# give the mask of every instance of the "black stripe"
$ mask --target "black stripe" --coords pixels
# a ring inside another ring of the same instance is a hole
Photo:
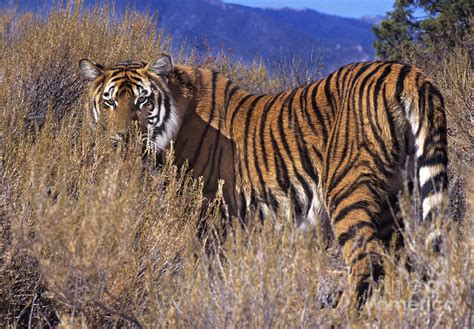
[[[313,145],[311,145],[311,148],[314,153],[315,153],[318,158],[318,159],[321,163],[323,160],[323,156],[320,150],[319,150]]]
[[[387,65],[382,73],[378,78],[372,93],[373,100],[373,104],[374,111],[371,116],[369,113],[369,120],[372,126],[378,127],[376,133],[374,128],[374,133],[376,136],[377,141],[379,141],[383,152],[386,159],[390,159],[385,142],[381,136],[383,134],[382,129],[379,124],[380,120],[378,120],[379,115],[378,104],[378,100],[380,96],[382,90],[382,86],[385,82],[386,77],[390,74],[391,70],[391,65]],[[388,125],[392,128],[395,123],[392,121],[388,120]],[[388,108],[383,108],[385,115],[389,110]],[[370,112],[370,105],[368,109]],[[381,96],[384,97],[384,95]]]
[[[342,220],[351,212],[357,210],[361,210],[365,212],[370,218],[374,215],[367,209],[370,205],[368,201],[364,200],[361,200],[344,207],[343,209],[339,211],[337,216],[333,217],[333,221],[332,219],[333,225],[334,225],[341,221]]]
[[[401,98],[403,90],[404,90],[404,83],[405,79],[411,71],[411,67],[407,65],[402,65],[401,69],[397,78],[396,86],[395,91],[395,96],[399,104],[402,104]]]
[[[212,155],[212,162],[214,167],[217,165],[218,177],[222,177],[220,173],[222,158],[223,149],[219,147],[219,143],[221,138],[223,138],[223,137],[220,132],[221,132],[221,127],[223,123],[222,117],[218,122],[218,131],[216,134]],[[227,100],[227,95],[229,87],[231,83],[230,80],[226,80],[226,84],[224,90],[224,100]],[[215,96],[216,98],[215,91],[213,96],[214,108],[215,106]],[[215,162],[216,160],[216,156],[219,149],[219,155],[217,160],[217,164]],[[224,101],[224,107],[227,106]],[[215,86],[216,81],[213,85]]]
[[[372,143],[375,143],[376,145],[372,144],[368,147],[373,147],[377,145],[380,149],[381,152],[377,152],[380,156],[379,158],[382,162],[390,164],[391,160],[392,160],[389,153],[387,149],[387,145],[392,141],[384,139],[380,134],[382,133],[380,126],[378,122],[382,114],[378,113],[377,96],[374,91],[371,91],[372,85],[375,83],[372,81],[367,87],[366,100],[366,104],[365,108],[367,112],[367,116],[369,121],[370,132],[374,140]],[[364,135],[363,140],[369,141],[368,129],[364,131]],[[370,98],[374,97],[373,98],[373,106],[370,102]],[[360,127],[363,129],[363,122]],[[372,113],[372,107],[375,110]]]
[[[341,100],[341,96],[340,83],[340,79],[342,72],[345,68],[345,67],[338,69],[337,71],[335,79],[336,89],[337,94],[337,98],[340,103]]]
[[[431,156],[427,159],[425,154],[417,158],[420,165],[420,167],[425,166],[431,166],[441,164],[445,166],[447,165],[447,153],[446,149],[444,145],[438,145],[435,155]]]
[[[326,180],[330,182],[327,188],[327,193],[331,193],[332,191],[353,168],[350,164],[352,160],[354,151],[356,148],[352,144],[348,151],[345,155],[345,157],[342,157],[334,171],[334,175],[333,177],[326,177]],[[330,160],[329,159],[330,153],[328,153],[326,159],[326,175],[329,175],[329,164]],[[348,163],[341,171],[345,159],[347,159]],[[333,151],[334,147],[330,150]]]
[[[306,119],[305,121],[310,127],[313,134],[317,135],[317,131],[315,127],[312,119],[310,116],[307,101],[307,95],[309,91],[310,85],[306,86],[306,88],[305,86],[301,95],[300,100],[301,107]]]
[[[318,83],[313,84],[314,87],[311,94],[311,103],[313,110],[320,125],[321,129],[322,136],[324,144],[325,145],[326,145],[328,136],[328,133],[326,128],[325,121],[323,118],[321,111],[318,107],[316,100],[316,96],[320,82]]]
[[[288,124],[291,125],[293,124],[295,119],[296,113],[296,109],[293,108],[293,103],[297,93],[300,90],[298,89],[294,89],[290,95],[288,101]]]
[[[364,250],[364,249],[369,243],[374,241],[376,240],[380,240],[379,234],[378,236],[379,231],[376,231],[371,234],[363,240],[359,239],[352,247],[349,254],[356,254],[358,250]]]
[[[429,196],[432,193],[441,192],[446,190],[447,186],[447,175],[445,171],[444,170],[433,177],[432,177],[427,181],[425,182],[421,188],[420,195],[421,193],[422,200]]]
[[[224,90],[224,94],[223,96],[224,100],[223,109],[218,109],[221,110],[225,110],[228,106],[230,99],[229,94],[228,96],[230,85],[231,87],[231,82],[230,80],[226,80],[226,82]],[[221,116],[219,120],[218,121],[218,132],[220,133],[222,126],[222,124],[224,124],[225,119]]]
[[[390,177],[393,173],[393,168],[388,167],[380,158],[378,152],[373,150],[369,147],[364,147],[364,151],[365,149],[371,156],[375,165],[380,172],[385,178]],[[380,175],[379,180],[383,179]]]
[[[281,154],[272,129],[270,129],[270,138],[272,146],[274,151],[275,171],[277,181],[281,190],[287,193],[290,185],[288,171],[284,162],[283,158]]]
[[[171,107],[170,100],[169,96],[165,93],[163,95],[163,106],[165,111],[165,115],[164,116],[163,121],[160,126],[154,128],[153,137],[154,138],[159,134],[161,134],[164,129],[164,127],[168,122],[170,117],[171,111]],[[161,111],[161,105],[158,110]]]
[[[216,71],[212,71],[211,80],[211,109],[210,114],[208,119],[208,123],[210,124],[214,118],[215,113],[216,109],[216,86],[218,74]]]
[[[171,108],[170,97],[165,92],[164,95],[163,99],[164,99],[163,105],[165,109],[165,117],[164,115],[162,126],[164,126],[166,122],[167,123],[168,123],[171,112]]]
[[[372,235],[368,238],[365,241],[365,245],[366,245],[374,241],[379,239],[379,238],[378,234],[374,234]]]
[[[252,182],[250,171],[248,153],[248,146],[249,148],[248,141],[249,133],[251,117],[254,110],[259,100],[263,98],[265,96],[261,95],[255,98],[247,110],[244,129],[244,141],[243,145],[244,151],[244,161],[247,172],[247,176],[248,176],[250,182]],[[254,130],[256,130],[256,127],[254,127]]]
[[[238,113],[245,102],[246,100],[255,95],[249,94],[247,94],[241,99],[236,107],[235,107],[231,117],[230,126],[230,136],[232,139],[233,135],[234,127],[234,122]]]
[[[294,89],[291,93],[284,101],[280,109],[279,115],[278,118],[278,130],[282,143],[283,147],[286,152],[290,157],[292,156],[290,147],[286,138],[285,128],[283,125],[283,115],[285,108],[286,110],[291,111],[289,107],[287,102],[289,102],[294,96],[297,90],[298,89]]]
[[[211,76],[211,98],[210,111],[208,121],[206,126],[203,132],[198,140],[199,140],[199,142],[198,146],[195,151],[194,155],[191,161],[191,165],[192,164],[196,163],[197,159],[201,155],[201,151],[204,144],[205,137],[209,131],[211,127],[211,123],[214,117],[216,109],[216,105],[215,107],[216,102],[215,97],[216,99],[216,85],[217,77],[218,75],[216,71],[212,71]]]
[[[241,192],[240,195],[240,207],[239,212],[240,216],[239,217],[241,224],[245,225],[247,221],[246,213],[247,211],[247,204],[245,196],[243,192]]]
[[[225,100],[225,105],[223,111],[224,111],[223,116],[223,121],[226,121],[227,117],[227,114],[229,109],[230,103],[232,99],[240,88],[240,87],[237,86],[235,84],[230,91],[228,95]]]
[[[369,256],[370,254],[366,252],[360,252],[356,257],[351,260],[351,264],[350,265],[351,267],[362,260],[363,260]]]
[[[312,200],[313,198],[313,192],[309,185],[304,178],[300,175],[296,169],[295,167],[294,169],[295,173],[294,173],[297,179],[300,183],[303,188],[305,195],[307,200]],[[307,207],[304,207],[300,202],[299,206],[302,211],[304,210],[305,215],[308,211]],[[299,202],[299,197],[298,200]]]
[[[363,185],[370,185],[373,181],[377,179],[376,175],[373,173],[363,173],[358,176],[356,180],[351,181],[350,185],[347,185],[342,188],[336,193],[331,195],[331,204],[337,205],[343,200],[347,198],[358,188]]]
[[[298,151],[301,161],[302,166],[305,171],[316,184],[319,180],[315,169],[314,168],[311,160],[308,154],[308,150],[304,138],[303,134],[301,130],[297,116],[296,117],[296,121],[294,126],[295,130],[297,146],[298,147]]]
[[[429,106],[427,108],[426,99],[426,91],[427,93],[425,82],[418,90],[419,101],[418,104],[418,114],[419,119],[418,126],[415,131],[414,136],[416,139],[418,138],[423,126],[425,119],[425,111],[431,112],[432,110],[432,99],[428,99]],[[411,132],[412,130],[413,132],[413,126],[412,128]],[[432,122],[429,120],[428,118],[429,122]]]
[[[325,80],[324,90],[326,99],[331,111],[332,116],[334,116],[336,112],[336,108],[334,102],[334,98],[332,93],[330,89],[330,85],[334,76],[334,72],[330,74]]]
[[[447,134],[446,126],[445,125],[441,125],[438,127],[432,127],[430,130],[430,135],[428,135],[425,139],[425,148],[430,148],[434,146],[437,147],[445,147],[447,144],[447,138],[446,134]],[[435,142],[435,138],[440,140]]]
[[[225,85],[224,94],[223,98],[224,98],[223,110],[225,114],[225,112],[229,105],[229,103],[232,97],[235,92],[234,89],[236,89],[235,85],[231,91],[232,95],[229,93],[229,89],[232,83],[231,80],[227,79]],[[221,122],[225,122],[225,118],[222,119],[224,120],[219,120],[219,127],[221,126]]]
[[[270,111],[275,103],[280,97],[284,93],[280,93],[280,94],[273,96],[273,98],[268,102],[267,103],[264,108],[263,111],[260,124],[260,141],[264,163],[265,167],[267,171],[269,170],[269,166],[268,161],[266,150],[265,131],[265,128],[267,120],[267,116]]]
[[[338,238],[338,242],[340,247],[343,248],[348,241],[354,238],[359,231],[364,228],[369,228],[376,232],[376,228],[372,223],[368,222],[358,222],[349,228],[345,233],[341,234]]]
[[[118,70],[113,72],[110,77],[110,79],[114,78],[115,77],[119,74],[124,73],[124,70],[122,69],[118,69]]]
[[[352,91],[357,83],[362,74],[370,68],[378,66],[376,62],[368,62],[370,63],[361,64],[363,63],[360,64],[361,66],[355,75],[351,80],[348,89],[349,94],[351,97],[353,93]],[[356,69],[355,67],[354,70]]]
[[[114,83],[120,80],[125,79],[126,79],[126,76],[122,76],[124,77],[115,77],[109,80],[109,83]]]
[[[276,198],[272,192],[270,190],[268,194],[269,200],[268,199],[270,206],[272,209],[273,210],[277,210],[279,206],[279,204]]]
[[[386,89],[386,85],[383,86],[382,94],[384,110],[385,110],[389,124],[390,139],[391,139],[393,143],[392,156],[395,160],[399,157],[400,147],[397,136],[397,133],[395,129],[395,125],[396,123],[394,119],[387,101]]]
[[[139,83],[143,83],[143,80],[141,78],[134,76],[129,75],[128,78],[138,84]]]
[[[345,67],[347,68],[347,69],[342,78],[342,84],[341,82],[342,87],[341,94],[343,99],[345,97],[346,83],[348,75],[353,72],[354,66],[353,64],[350,65]],[[350,79],[349,81],[351,81]],[[341,100],[342,102],[342,99]]]
[[[299,220],[303,217],[302,215],[307,212],[305,211],[304,206],[300,201],[298,197],[298,193],[295,188],[291,183],[290,186],[290,198],[293,209],[294,219]]]
[[[266,191],[267,189],[262,173],[260,166],[258,154],[256,146],[257,143],[256,138],[256,130],[257,132],[256,126],[253,132],[253,149],[254,163],[255,169],[257,173],[262,193],[263,199],[268,200]]]
[[[217,173],[218,173],[217,177],[223,177],[221,170],[222,169],[223,153],[224,152],[223,148],[219,148],[217,159],[217,165],[216,163],[217,169]],[[224,183],[228,185],[226,186],[229,186],[229,183],[231,182],[226,182]],[[215,153],[217,154],[217,150]]]

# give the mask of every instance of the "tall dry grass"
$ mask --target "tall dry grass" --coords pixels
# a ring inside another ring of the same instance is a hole
[[[473,178],[467,174],[472,162],[472,64],[461,48],[442,63],[421,64],[436,79],[446,97],[449,118],[451,216],[444,221],[456,220],[449,231],[444,227],[444,257],[434,256],[424,243],[431,227],[416,224],[408,196],[403,196],[406,250],[396,257],[387,252],[383,291],[375,291],[359,315],[349,312],[347,303],[334,312],[331,308],[347,284],[347,273],[336,246],[322,244],[312,229],[300,230],[283,217],[273,222],[252,221],[247,227],[234,226],[218,251],[219,257],[208,258],[196,236],[200,217],[218,229],[218,194],[215,201],[202,199],[202,182],[191,178],[186,170],[173,167],[171,154],[163,168],[156,168],[142,159],[138,142],[133,140],[128,146],[115,146],[99,131],[92,130],[85,118],[84,80],[79,76],[77,65],[79,58],[90,58],[100,62],[112,62],[129,58],[147,60],[169,47],[169,38],[156,31],[156,21],[150,16],[130,11],[119,20],[111,8],[99,8],[82,12],[80,6],[57,9],[46,17],[5,12],[0,15],[1,182],[0,197],[0,326],[40,326],[219,327],[328,327],[332,326],[407,327],[472,327],[474,295],[474,219],[466,203],[472,200]],[[224,58],[200,58],[182,53],[175,55],[176,61],[217,67],[252,92],[277,91],[287,83],[269,75],[264,66],[229,62]],[[209,202],[212,206],[204,214],[200,205]],[[403,265],[403,258],[410,259],[411,269]]]

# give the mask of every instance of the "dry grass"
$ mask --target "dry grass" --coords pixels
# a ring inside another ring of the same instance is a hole
[[[83,13],[70,8],[57,11],[45,18],[8,12],[0,14],[0,102],[1,106],[0,163],[0,326],[40,326],[221,327],[329,327],[333,325],[381,327],[472,327],[474,320],[474,218],[466,203],[473,201],[472,157],[473,89],[472,64],[463,49],[456,50],[441,63],[420,64],[439,83],[448,104],[451,165],[451,215],[445,221],[457,220],[450,231],[445,229],[444,257],[438,257],[425,248],[425,238],[430,228],[416,225],[411,215],[410,202],[405,196],[406,253],[413,267],[410,272],[392,256],[387,255],[384,291],[375,291],[358,317],[350,314],[344,306],[332,313],[330,306],[346,286],[346,269],[339,259],[337,248],[324,249],[312,230],[301,231],[283,217],[277,222],[253,223],[244,229],[236,225],[219,250],[220,257],[207,259],[196,236],[203,201],[201,181],[190,178],[185,169],[180,171],[169,162],[158,170],[143,162],[137,141],[125,147],[114,147],[106,137],[86,125],[83,94],[84,82],[78,74],[77,61],[84,57],[107,63],[130,58],[147,60],[168,47],[167,38],[156,31],[155,21],[148,16],[130,12],[119,22],[109,7]],[[177,62],[203,63],[220,68],[248,89],[259,92],[277,90],[286,83],[269,76],[262,65],[247,66],[222,59],[202,59],[180,55]],[[210,223],[217,223],[218,196],[204,217]]]

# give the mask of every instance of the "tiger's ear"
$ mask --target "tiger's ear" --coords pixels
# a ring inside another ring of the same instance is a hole
[[[104,73],[102,65],[98,64],[86,59],[81,59],[79,63],[79,67],[81,72],[87,79],[92,80],[93,80],[100,76]]]
[[[149,63],[146,67],[146,69],[159,76],[160,76],[164,77],[169,75],[173,68],[172,61],[170,56],[166,54],[161,54],[156,58]]]

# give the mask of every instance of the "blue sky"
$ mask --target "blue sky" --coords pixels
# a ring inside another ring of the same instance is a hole
[[[255,7],[262,7],[279,8],[283,7],[300,8],[309,8],[317,10],[321,12],[341,16],[358,18],[362,16],[385,15],[386,12],[391,10],[394,2],[394,0],[224,0],[224,2],[235,3]]]

